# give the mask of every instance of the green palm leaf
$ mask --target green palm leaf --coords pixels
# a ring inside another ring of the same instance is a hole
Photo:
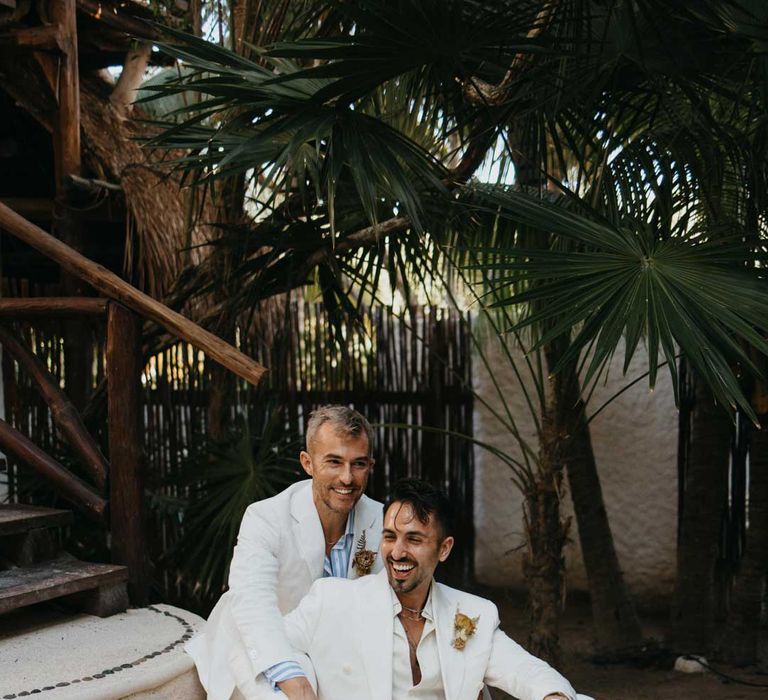
[[[498,304],[525,305],[528,313],[511,330],[532,327],[538,328],[536,347],[541,347],[575,327],[577,331],[559,366],[576,359],[586,348],[591,348],[584,382],[596,377],[607,365],[622,338],[627,338],[624,366],[628,366],[641,338],[645,338],[649,353],[651,387],[655,382],[661,351],[674,377],[678,348],[705,377],[718,399],[727,405],[738,405],[752,415],[751,407],[740,389],[738,375],[745,370],[759,374],[746,349],[751,347],[768,356],[768,314],[768,289],[763,268],[764,255],[744,248],[742,235],[707,240],[696,227],[665,238],[647,224],[626,220],[621,228],[595,222],[562,206],[524,194],[494,187],[475,187],[468,196],[468,205],[479,213],[490,214],[528,228],[555,243],[532,249],[488,250],[494,261],[473,267],[498,272],[493,284],[518,289]],[[557,240],[569,239],[572,250],[558,249]]]
[[[190,586],[194,581],[194,594],[207,603],[213,603],[226,587],[230,557],[245,509],[253,502],[273,496],[295,480],[298,473],[296,456],[301,447],[300,440],[283,433],[280,411],[268,408],[251,419],[252,427],[241,415],[236,421],[229,438],[223,441],[200,443],[194,451],[180,477],[175,477],[174,485],[185,487],[189,495],[183,502],[181,512],[182,536],[177,544],[167,555],[177,566],[184,581]]]

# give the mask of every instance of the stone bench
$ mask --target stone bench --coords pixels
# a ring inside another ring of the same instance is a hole
[[[193,662],[183,651],[184,644],[203,624],[202,618],[184,610],[167,605],[155,605],[101,618],[83,614],[72,615],[44,608],[34,607],[0,616],[0,700],[34,697],[43,700],[103,700],[123,698],[177,700],[205,699],[205,693],[197,678]]]

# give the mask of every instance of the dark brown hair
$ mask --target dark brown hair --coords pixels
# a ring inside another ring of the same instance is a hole
[[[397,481],[392,488],[389,497],[384,506],[384,514],[396,502],[409,504],[413,509],[415,515],[419,521],[425,524],[429,521],[430,516],[434,517],[441,530],[442,535],[441,540],[453,534],[454,530],[454,518],[453,509],[449,500],[442,490],[423,480],[414,478],[405,478]]]

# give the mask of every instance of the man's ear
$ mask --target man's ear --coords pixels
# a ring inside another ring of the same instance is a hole
[[[451,536],[447,536],[443,541],[440,546],[439,559],[440,562],[444,562],[448,557],[453,547],[455,539]]]
[[[300,462],[303,468],[308,475],[311,476],[313,475],[313,470],[311,457],[307,451],[301,451],[299,456]]]

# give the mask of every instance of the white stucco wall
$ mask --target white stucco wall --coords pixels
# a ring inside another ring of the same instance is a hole
[[[650,391],[646,378],[619,397],[599,414],[591,424],[592,440],[609,518],[620,562],[630,589],[639,603],[655,603],[670,596],[674,579],[677,505],[677,412],[668,373],[663,367],[654,391]],[[521,495],[511,481],[508,467],[484,450],[475,447],[476,471],[475,484],[476,574],[479,581],[493,585],[523,587],[520,545],[524,544]],[[510,366],[498,350],[496,340],[486,343],[493,377],[502,387],[515,416],[536,449],[529,412]],[[639,349],[625,378],[620,374],[624,351],[620,347],[606,383],[599,386],[588,404],[588,414],[594,411],[610,396],[647,370],[647,356]],[[475,437],[519,457],[520,453],[515,441],[493,416],[491,410],[476,402],[474,421]],[[566,548],[568,589],[587,590],[574,518],[569,543]],[[489,371],[475,358],[474,377],[476,391],[497,411],[503,411],[503,404],[495,392]],[[566,516],[573,514],[570,495],[566,492],[563,511]]]

